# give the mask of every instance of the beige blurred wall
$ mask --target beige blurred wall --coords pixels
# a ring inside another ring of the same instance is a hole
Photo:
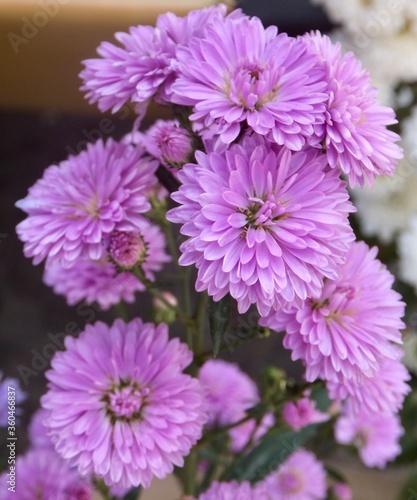
[[[113,34],[118,31],[126,31],[130,26],[140,24],[153,24],[158,14],[168,11],[172,11],[179,15],[183,15],[193,8],[200,8],[216,2],[208,0],[147,0],[0,0],[0,53],[1,67],[0,90],[0,107],[25,110],[46,109],[76,113],[98,113],[96,106],[87,105],[79,91],[80,81],[78,77],[83,59],[94,57],[96,48],[102,40],[114,41]]]

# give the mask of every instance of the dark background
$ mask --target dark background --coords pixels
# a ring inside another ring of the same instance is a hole
[[[22,387],[28,394],[18,443],[20,452],[26,447],[25,427],[31,414],[38,407],[40,395],[45,391],[45,380],[43,374],[55,349],[51,336],[60,340],[64,331],[82,330],[87,321],[100,319],[111,321],[114,314],[97,312],[94,307],[71,308],[67,306],[64,298],[56,295],[42,283],[42,265],[34,267],[23,255],[23,246],[16,237],[15,226],[25,215],[14,206],[16,201],[26,196],[28,188],[40,177],[47,166],[65,159],[69,151],[79,149],[87,138],[97,139],[97,133],[102,116],[98,114],[87,116],[79,116],[60,113],[52,109],[27,112],[14,109],[0,109],[0,369],[8,376],[19,378]],[[276,24],[280,31],[285,31],[292,35],[301,34],[312,29],[328,30],[330,26],[322,11],[310,5],[307,0],[243,0],[239,5],[247,14],[260,16],[265,25]],[[269,363],[288,365],[288,354],[281,349],[279,337],[240,347],[233,355],[225,356],[231,360],[236,360],[255,377],[259,376],[262,367]],[[129,131],[133,121],[133,115],[126,118],[110,117],[114,130],[111,135],[117,138]],[[149,300],[142,294],[138,294],[135,306],[138,315],[149,320]]]

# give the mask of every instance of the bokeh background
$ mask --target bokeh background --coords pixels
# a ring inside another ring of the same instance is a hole
[[[101,115],[95,106],[87,105],[78,89],[80,82],[77,75],[81,69],[81,60],[94,56],[96,47],[103,40],[112,40],[114,32],[127,30],[130,25],[152,23],[158,14],[168,10],[181,14],[211,2],[188,0],[184,1],[94,0],[0,0],[0,59],[2,63],[0,83],[0,368],[5,374],[19,379],[23,388],[28,394],[18,438],[18,451],[23,452],[27,445],[26,427],[31,415],[39,405],[39,398],[45,389],[44,372],[55,349],[54,345],[62,339],[62,332],[83,329],[85,323],[99,319],[112,321],[113,312],[104,313],[83,304],[73,309],[42,283],[42,266],[35,267],[23,256],[22,245],[16,238],[15,226],[24,216],[13,204],[24,197],[29,187],[40,177],[47,166],[65,159],[68,154],[82,149],[86,142],[110,136],[117,138],[130,131],[134,118],[133,111],[127,108],[117,115]],[[265,25],[276,24],[280,30],[295,35],[314,29],[327,32],[333,27],[321,8],[312,6],[308,0],[242,0],[239,5],[246,13],[260,17]],[[390,467],[385,472],[365,470],[352,456],[338,454],[335,458],[352,482],[355,500],[394,500],[401,484],[409,472],[407,467]],[[281,346],[280,338],[275,338],[267,344],[261,340],[225,355],[227,359],[237,361],[255,378],[259,376],[264,365],[274,363],[296,373],[297,369]],[[171,500],[179,497],[174,486],[158,485],[143,498]],[[150,301],[139,294],[134,309],[146,319]],[[153,109],[153,117],[160,116],[161,109]],[[2,443],[0,458],[6,450]]]

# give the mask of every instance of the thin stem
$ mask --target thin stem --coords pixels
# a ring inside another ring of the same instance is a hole
[[[186,457],[184,467],[183,485],[184,489],[184,494],[194,496],[196,488],[196,479],[198,462],[197,457],[197,453],[195,449],[193,449],[190,454]]]
[[[165,217],[161,217],[160,222],[164,233],[166,237],[169,250],[174,260],[176,265],[178,265],[179,255],[179,254],[176,241],[172,230],[172,225],[167,221]]]
[[[128,315],[126,305],[123,301],[120,301],[119,303],[114,306],[114,310],[117,316],[125,321],[129,320],[128,319]]]
[[[188,266],[184,268],[181,268],[182,274],[183,299],[185,312],[190,316],[191,316],[191,305],[190,282],[191,268],[192,267]]]
[[[208,433],[197,443],[196,448],[199,448],[205,445],[209,442],[218,437],[224,434],[230,430],[254,418],[253,415],[247,415],[234,423],[225,426],[214,430]]]
[[[116,500],[116,496],[115,498],[110,492],[110,489],[104,482],[101,478],[93,478],[93,483],[95,487],[95,488],[100,494],[103,498],[105,500]]]
[[[203,348],[204,337],[205,329],[205,322],[207,309],[208,299],[208,295],[206,291],[200,294],[197,306],[196,315],[195,317],[197,326],[196,353],[201,353]]]
[[[149,280],[145,276],[141,268],[137,266],[132,271],[136,276],[146,287],[147,291],[160,300],[165,306],[170,308],[175,311],[176,315],[185,325],[189,325],[192,319],[177,306],[172,305],[166,298],[162,292]]]
[[[179,271],[182,280],[183,298],[183,305],[185,314],[191,317],[191,310],[190,282],[191,266],[184,267],[179,265],[178,261],[180,256],[178,249],[177,243],[174,235],[172,225],[168,222],[165,217],[159,217],[159,221],[167,240],[169,251],[174,260],[174,262]]]

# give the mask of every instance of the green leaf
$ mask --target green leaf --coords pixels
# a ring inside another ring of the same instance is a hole
[[[213,356],[216,357],[220,350],[225,332],[229,322],[230,312],[230,296],[226,295],[224,298],[217,302],[210,298],[209,309],[209,317],[210,329],[213,345]]]
[[[346,477],[338,470],[332,467],[333,466],[326,465],[325,468],[329,476],[336,481],[342,483],[347,483]]]
[[[327,389],[323,386],[315,386],[312,390],[311,397],[316,403],[317,409],[324,412],[328,409],[332,402],[328,395],[328,393]]]
[[[123,500],[137,500],[141,489],[140,487],[138,487],[131,489],[123,498]]]
[[[277,429],[266,435],[260,444],[253,449],[248,455],[238,458],[224,474],[222,480],[228,481],[235,479],[242,481],[246,479],[253,483],[260,481],[267,475],[277,469],[282,462],[308,440],[313,437],[317,429],[317,425],[311,425],[298,432],[287,430]]]

